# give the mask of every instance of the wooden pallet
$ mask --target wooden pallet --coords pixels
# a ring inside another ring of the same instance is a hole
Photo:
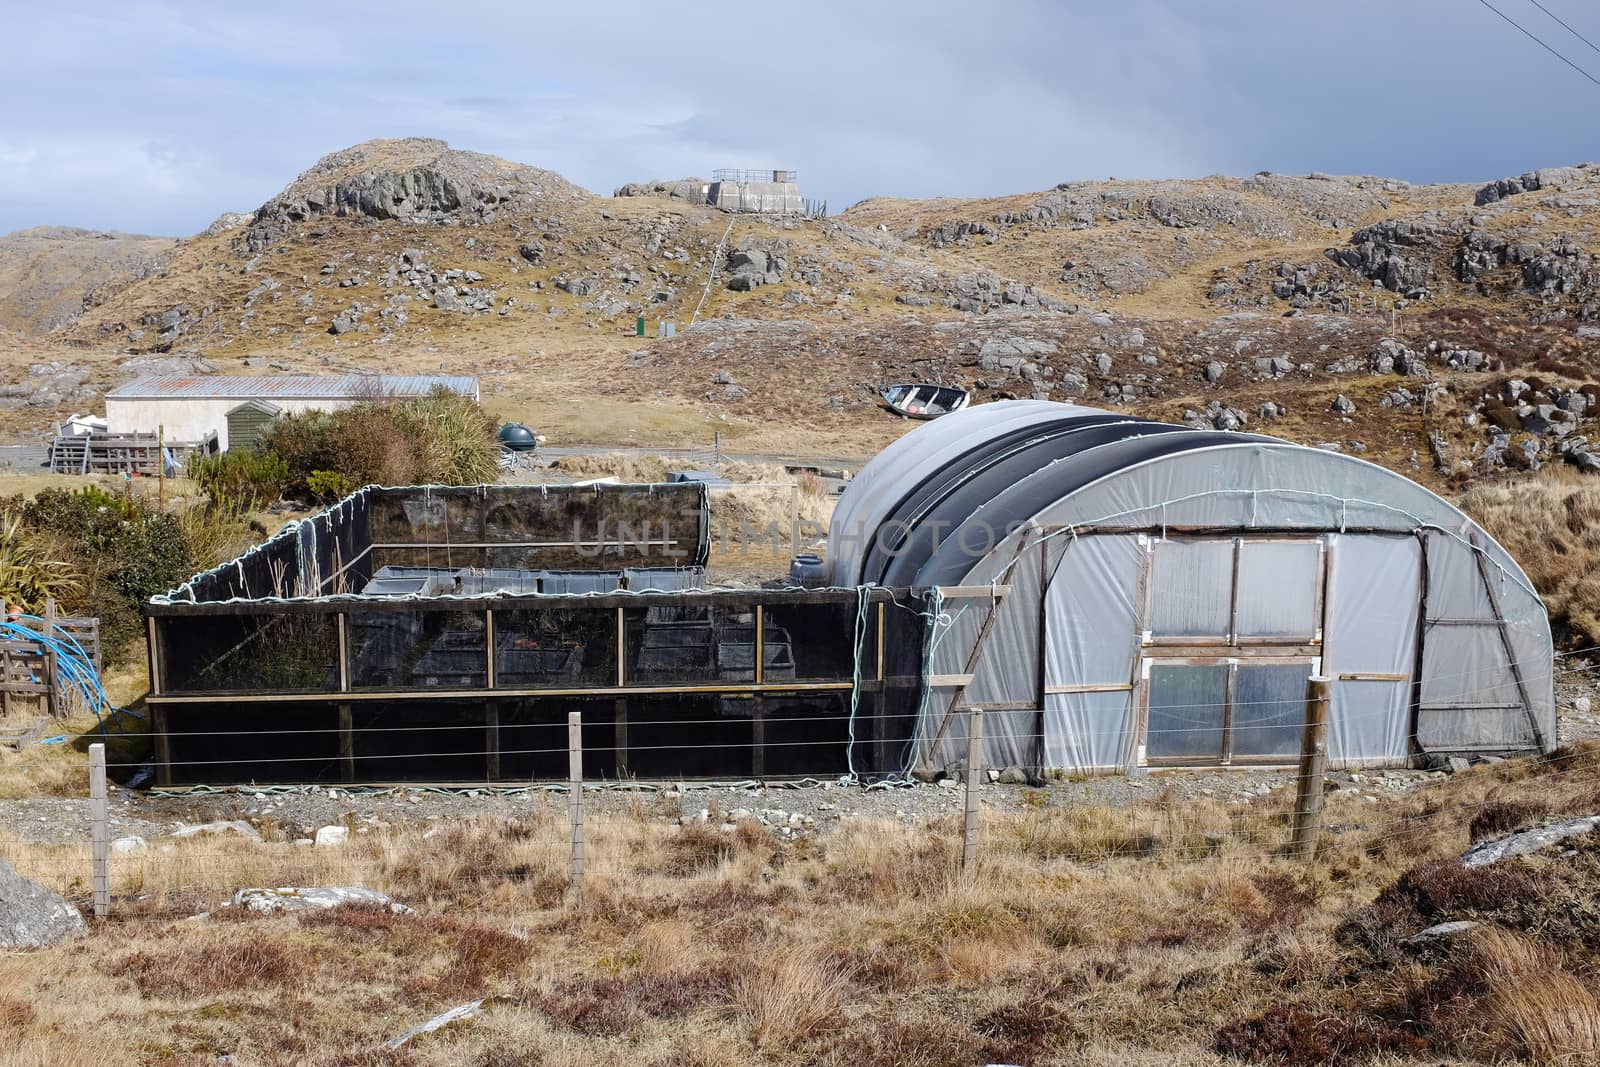
[[[130,473],[154,476],[159,473],[163,445],[156,434],[95,434],[59,435],[49,444],[48,467],[52,473],[86,474],[115,474]],[[218,451],[218,437],[215,431],[199,442],[165,442],[165,450],[181,464],[192,454],[212,455]]]
[[[0,639],[0,718],[10,725],[0,736],[0,743],[20,747],[44,734],[59,716],[67,712],[55,676],[55,657],[49,647],[41,641],[7,637]],[[52,600],[46,608],[42,633],[70,636],[92,660],[96,673],[102,669],[102,650],[97,618],[57,616]],[[15,717],[24,703],[37,707],[37,714],[19,723]]]

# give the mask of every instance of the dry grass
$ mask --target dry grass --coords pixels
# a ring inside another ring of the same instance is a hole
[[[1600,643],[1600,483],[1565,466],[1552,466],[1525,480],[1474,487],[1462,497],[1462,507],[1517,559],[1550,608],[1554,620],[1565,625],[1587,644]]]
[[[1464,978],[1485,988],[1479,1025],[1490,1038],[1510,1053],[1541,1063],[1592,1063],[1600,1058],[1600,1003],[1582,981],[1566,970],[1558,954],[1505,931],[1493,928],[1475,932],[1463,965]]]
[[[1276,856],[1287,833],[1278,797],[1236,807],[1161,796],[1126,810],[1075,804],[1071,785],[1052,786],[1036,806],[986,816],[980,869],[961,874],[959,824],[848,819],[823,836],[779,841],[756,823],[672,825],[647,805],[588,819],[588,880],[580,898],[568,892],[562,803],[533,799],[524,817],[373,827],[336,849],[293,846],[268,820],[264,839],[152,840],[150,850],[114,858],[115,917],[86,940],[0,961],[0,1064],[37,1062],[46,1048],[109,1062],[182,1063],[229,1052],[246,1062],[453,1064],[839,1064],[1292,1063],[1585,1062],[1600,1026],[1586,954],[1600,944],[1600,847],[1549,853],[1500,868],[1469,872],[1450,861],[1471,836],[1594,808],[1600,747],[1467,771],[1379,807],[1333,794],[1328,821],[1341,827],[1320,863],[1308,867]],[[362,884],[385,890],[418,909],[414,916],[351,907],[298,916],[264,916],[216,907],[241,885]],[[0,851],[22,870],[83,899],[88,849],[6,841]],[[388,1059],[375,1050],[383,1040],[448,1007],[487,995],[493,1001],[482,1018],[419,1040]],[[1482,937],[1421,956],[1403,938],[1447,917],[1480,921]],[[110,1028],[123,1040],[121,1052],[99,1052],[98,1035]]]

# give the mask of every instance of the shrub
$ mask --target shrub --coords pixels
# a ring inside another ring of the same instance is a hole
[[[1314,1065],[1343,1063],[1383,1053],[1401,1054],[1426,1050],[1427,1043],[1414,1035],[1379,1022],[1359,1018],[1353,1019],[1298,1007],[1277,1005],[1254,1017],[1224,1026],[1215,1036],[1214,1049],[1223,1055],[1254,1062],[1270,1062],[1294,1065]]]
[[[38,538],[25,531],[20,516],[7,513],[0,516],[0,594],[7,604],[16,604],[37,615],[43,610],[47,598],[65,599],[79,590],[80,585],[68,563],[51,557]]]
[[[1525,829],[1548,813],[1548,805],[1536,800],[1491,800],[1484,803],[1471,820],[1469,827],[1470,840],[1475,843]]]
[[[437,388],[428,395],[406,406],[407,414],[416,419],[424,431],[423,439],[427,444],[429,480],[449,484],[479,484],[493,481],[498,477],[500,448],[493,419],[486,415],[475,401],[443,388]]]
[[[27,502],[19,502],[23,530],[41,544],[41,550],[78,577],[77,590],[69,590],[60,598],[65,613],[99,616],[104,646],[111,654],[144,633],[138,611],[141,602],[184,581],[199,568],[180,517],[154,509],[132,495],[116,497],[98,490],[73,492],[51,488]]]
[[[280,499],[289,485],[289,468],[286,460],[278,454],[238,450],[192,459],[187,466],[187,472],[215,504],[237,503],[253,510]]]
[[[263,440],[268,451],[282,458],[287,468],[286,493],[298,499],[328,501],[342,497],[362,485],[469,484],[492,482],[497,477],[500,450],[493,422],[473,400],[441,388],[424,397],[405,401],[371,400],[337,412],[285,416],[276,421]]]
[[[207,943],[133,952],[108,968],[112,976],[130,978],[144,996],[178,999],[220,995],[248,986],[279,985],[303,979],[308,964],[316,962],[263,934],[256,933],[239,940],[215,939]]]
[[[339,462],[332,433],[333,416],[328,412],[311,411],[297,414],[286,414],[274,420],[262,438],[262,449],[283,459],[288,469],[288,483],[285,488],[285,494],[297,499],[308,499],[307,480],[314,471],[337,469]]]
[[[337,471],[325,470],[312,471],[306,480],[307,488],[311,496],[321,502],[329,503],[345,498],[361,487],[350,477]]]

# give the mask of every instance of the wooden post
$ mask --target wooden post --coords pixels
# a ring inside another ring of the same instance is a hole
[[[158,505],[164,507],[165,497],[165,460],[164,437],[164,424],[159,424],[158,429],[158,434],[156,462],[158,474]]]
[[[110,844],[105,746],[102,742],[89,745],[90,787],[90,807],[92,838],[92,885],[94,914],[97,919],[107,918],[110,900],[109,849]]]
[[[965,772],[965,798],[964,831],[961,867],[963,874],[970,874],[975,868],[978,856],[979,832],[979,780],[983,774],[982,743],[983,713],[981,708],[973,707],[969,714],[969,741]]]
[[[571,825],[571,847],[570,878],[572,886],[580,895],[584,872],[582,731],[581,712],[571,712],[568,717],[569,761],[569,809]]]
[[[151,725],[154,736],[154,748],[156,764],[156,778],[158,786],[165,787],[172,785],[171,739],[168,730],[168,723],[165,709],[159,705],[150,707]]]
[[[798,555],[800,551],[800,511],[801,495],[800,486],[797,481],[791,488],[791,499],[790,503],[791,519],[791,555]]]
[[[0,650],[0,712],[9,719],[11,712],[11,695],[12,670],[9,649]]]
[[[620,781],[629,777],[628,761],[629,734],[628,705],[626,697],[618,697],[614,702],[614,739],[616,776]]]
[[[50,645],[46,645],[44,659],[44,682],[46,686],[45,699],[47,714],[54,718],[63,710],[58,699],[57,685],[56,656]],[[56,636],[56,600],[52,597],[48,597],[46,603],[44,618],[44,635],[53,640]]]
[[[752,745],[751,768],[752,777],[761,778],[765,773],[765,698],[760,688],[764,683],[764,643],[765,621],[764,605],[757,603],[753,611],[752,680],[757,688],[752,698]]]
[[[345,703],[338,705],[341,765],[341,780],[347,783],[355,781],[355,763],[352,708],[350,704]]]
[[[1331,680],[1324,676],[1312,676],[1308,681],[1305,722],[1303,732],[1291,851],[1296,858],[1311,859],[1315,855],[1321,828],[1324,794],[1324,777],[1326,757],[1326,724],[1330,700]]]
[[[493,700],[484,701],[486,737],[486,779],[491,782],[499,780],[501,775],[500,729],[498,704]]]

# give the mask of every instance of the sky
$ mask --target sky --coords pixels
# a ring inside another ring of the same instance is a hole
[[[1066,180],[1322,171],[1432,181],[1477,181],[1600,157],[1600,89],[1474,0],[984,0],[637,1],[428,3],[63,0],[54,4],[9,4],[0,52],[0,233],[45,223],[181,236],[201,230],[224,211],[252,211],[326,153],[375,137],[426,136],[553,170],[598,193],[629,181],[701,175],[719,167],[794,168],[804,193],[837,211],[866,196],[972,196],[1037,191]],[[1600,80],[1600,54],[1526,0],[1493,0],[1497,7]],[[1590,0],[1540,0],[1591,41],[1600,42],[1600,9]]]

